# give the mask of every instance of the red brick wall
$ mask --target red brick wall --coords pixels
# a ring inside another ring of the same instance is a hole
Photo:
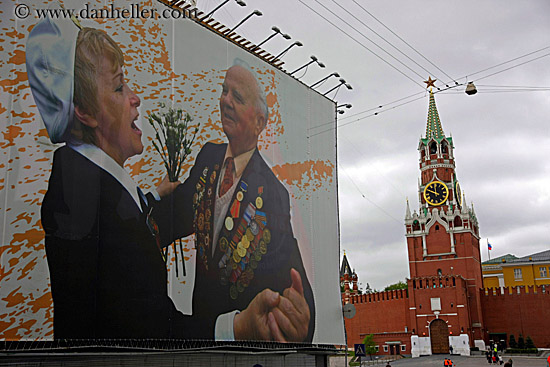
[[[542,292],[542,286],[536,287],[530,287],[520,287],[520,294],[517,293],[517,287],[504,288],[503,295],[498,287],[494,290],[497,294],[492,294],[494,289],[489,290],[487,296],[484,290],[481,290],[481,301],[484,321],[487,330],[491,333],[507,333],[508,343],[510,334],[514,335],[517,342],[520,332],[526,340],[529,335],[537,348],[550,348],[550,287],[546,287],[546,293]]]
[[[355,317],[351,319],[345,319],[345,325],[347,334],[348,346],[352,348],[355,343],[362,343],[366,334],[374,334],[388,332],[398,332],[403,333],[408,325],[408,299],[406,290],[380,292],[366,295],[353,296],[350,303],[354,304],[357,310]]]
[[[437,222],[429,228],[429,233],[426,237],[427,252],[429,256],[431,254],[436,254],[447,253],[451,252],[451,247],[450,236],[441,222]],[[435,272],[431,273],[423,273],[418,275],[423,276],[435,275],[438,273],[435,273],[436,269],[431,269]]]

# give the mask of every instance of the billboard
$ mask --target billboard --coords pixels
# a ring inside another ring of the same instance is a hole
[[[197,22],[156,2],[115,3],[106,7],[103,1],[84,4],[64,2],[64,11],[73,10],[82,26],[104,30],[120,49],[125,64],[122,73],[117,68],[117,50],[90,56],[92,46],[73,61],[78,69],[80,57],[89,58],[97,73],[88,84],[68,73],[75,90],[75,107],[51,107],[51,100],[72,94],[44,76],[42,58],[57,59],[66,71],[73,68],[70,46],[76,41],[77,27],[56,33],[41,30],[34,40],[29,35],[46,12],[70,22],[57,5],[39,3],[23,6],[14,1],[2,3],[1,69],[0,214],[2,229],[0,297],[0,336],[1,340],[104,339],[144,339],[271,340],[328,344],[344,344],[338,273],[339,246],[336,168],[336,131],[309,138],[309,127],[335,123],[335,104],[260,58]],[[191,116],[189,138],[196,131],[181,169],[180,186],[166,184],[166,166],[155,145],[164,151],[147,116],[164,114],[169,108],[185,110]],[[48,43],[61,34],[68,51]],[[59,118],[67,120],[67,131],[59,133]]]

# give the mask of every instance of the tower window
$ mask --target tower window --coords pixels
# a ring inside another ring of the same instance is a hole
[[[437,144],[434,142],[433,141],[431,145],[430,143],[430,154],[436,154],[437,152]]]
[[[437,269],[437,274],[440,278],[442,275],[442,270],[441,269]]]
[[[443,142],[442,147],[442,152],[443,154],[447,154],[448,153],[448,149],[447,144],[446,142]]]
[[[458,216],[457,215],[454,219],[454,226],[457,227],[461,227],[462,225],[462,221],[460,217]]]
[[[436,225],[435,228],[436,231],[440,230],[439,229],[439,225]]]

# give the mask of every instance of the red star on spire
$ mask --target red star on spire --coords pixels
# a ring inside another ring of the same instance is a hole
[[[428,80],[423,82],[427,84],[426,88],[435,87],[435,85],[434,85],[437,79],[431,79],[431,76],[429,76]]]

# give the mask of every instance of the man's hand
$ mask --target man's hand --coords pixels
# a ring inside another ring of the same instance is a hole
[[[268,314],[269,327],[274,340],[281,342],[303,342],[307,336],[310,318],[310,312],[309,307],[305,299],[301,277],[298,271],[291,269],[290,273],[292,282],[291,287],[285,289],[277,307],[272,312]]]
[[[159,195],[161,198],[170,195],[180,183],[179,181],[174,182],[170,182],[167,174],[158,186],[157,186],[156,190]]]
[[[271,327],[269,324],[269,315],[272,309],[278,305],[282,297],[277,293],[269,289],[265,289],[256,295],[245,310],[235,316],[234,321],[234,334],[235,340],[271,340],[273,339],[270,331]]]

